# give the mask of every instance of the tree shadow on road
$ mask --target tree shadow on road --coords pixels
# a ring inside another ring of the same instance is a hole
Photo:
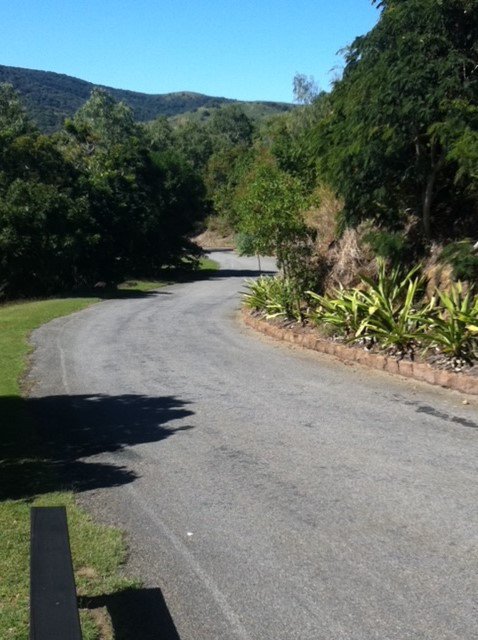
[[[88,289],[84,290],[80,289],[65,294],[60,297],[69,298],[88,298],[104,300],[138,299],[151,298],[158,296],[171,295],[171,293],[160,289],[154,289],[146,291],[143,291],[139,289],[123,289],[107,288],[95,290]],[[174,284],[171,282],[167,282],[164,286],[168,284]]]
[[[111,594],[91,598],[87,597],[80,598],[79,607],[93,610],[106,607],[112,623],[115,640],[135,640],[139,638],[143,640],[180,640],[180,638],[161,591],[158,587],[149,589],[131,589]]]
[[[158,442],[180,432],[192,429],[190,425],[172,426],[171,422],[191,416],[193,412],[186,408],[187,402],[173,396],[155,397],[129,394],[118,396],[94,395],[63,395],[24,399],[14,396],[0,398],[0,415],[6,417],[7,425],[0,435],[0,499],[28,497],[60,489],[72,489],[79,491],[115,486],[134,481],[137,476],[129,467],[136,454],[133,449],[125,449],[138,444]],[[117,463],[113,464],[86,460],[91,457],[106,452],[121,452]]]
[[[244,270],[246,269],[239,270],[223,269],[216,272],[216,274],[211,276],[211,279],[216,279],[236,277],[245,278],[253,278],[261,276],[272,276],[276,274],[276,271],[266,270]]]
[[[266,276],[273,275],[277,272],[268,270],[242,269],[235,270],[233,269],[203,269],[202,270],[189,273],[184,273],[181,275],[176,274],[174,278],[174,282],[189,282],[207,280],[213,280],[236,277],[247,278],[253,278],[261,275]]]

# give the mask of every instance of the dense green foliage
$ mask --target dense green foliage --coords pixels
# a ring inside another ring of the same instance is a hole
[[[374,3],[382,10],[376,26],[367,34],[357,38],[345,51],[345,70],[329,94],[317,94],[313,80],[299,74],[294,80],[295,98],[302,106],[265,124],[258,133],[248,157],[248,170],[242,172],[230,198],[235,228],[241,232],[240,243],[248,253],[263,251],[293,257],[295,269],[272,281],[250,285],[244,304],[272,315],[304,319],[304,314],[284,303],[290,290],[311,309],[308,318],[345,339],[401,354],[424,350],[460,365],[478,358],[478,297],[473,293],[478,274],[478,0],[385,0]],[[319,283],[307,294],[304,282],[315,278]],[[419,278],[419,263],[425,265]]]
[[[62,74],[0,65],[0,83],[10,83],[21,96],[27,108],[28,114],[42,131],[51,132],[59,129],[66,118],[71,118],[75,113],[87,100],[95,87],[92,83]],[[213,97],[191,92],[181,92],[153,95],[106,87],[102,87],[117,101],[121,101],[132,109],[135,120],[140,122],[149,121],[161,116],[170,117],[195,117],[195,113],[204,118],[219,107],[235,101],[220,97]],[[291,109],[290,105],[270,102],[243,103],[251,117],[256,116],[260,119],[268,115]]]
[[[170,150],[153,150],[144,133],[135,123],[130,109],[101,90],[94,91],[90,99],[60,133],[50,136],[41,135],[30,122],[11,87],[4,85],[0,89],[0,289],[3,295],[39,295],[73,287],[90,286],[97,281],[118,282],[126,276],[155,276],[162,266],[179,264],[184,258],[195,260],[200,252],[187,238],[204,213],[204,188],[201,180],[182,156]]]
[[[450,264],[454,278],[473,280],[477,275],[478,179],[478,0],[387,0],[373,3],[382,9],[376,26],[345,49],[345,71],[330,93],[318,93],[313,79],[298,74],[293,81],[297,108],[260,122],[238,103],[199,107],[196,119],[169,120],[163,115],[138,127],[135,113],[124,104],[97,91],[57,135],[48,138],[35,131],[24,115],[13,114],[3,103],[1,198],[2,219],[9,229],[2,234],[4,271],[19,273],[16,289],[27,275],[19,269],[27,253],[37,256],[35,277],[39,283],[80,281],[90,266],[100,280],[117,278],[117,273],[144,271],[146,275],[189,249],[184,239],[200,216],[215,216],[219,227],[238,234],[240,250],[246,253],[274,253],[298,295],[309,287],[319,291],[338,285],[348,268],[347,282],[359,283],[358,270],[374,257],[383,257],[389,265],[409,265],[429,261]],[[62,264],[82,265],[79,278],[62,272]],[[53,254],[59,262],[54,270],[44,268]],[[353,230],[357,232],[353,243],[340,242]],[[48,229],[48,234],[37,234],[40,228]]]
[[[330,287],[329,274],[333,272],[332,285],[336,287],[347,268],[358,271],[347,275],[348,282],[360,283],[358,270],[377,256],[386,259],[388,265],[412,265],[422,262],[452,265],[452,277],[473,281],[478,277],[478,180],[478,0],[389,0],[375,3],[381,10],[377,24],[368,34],[358,37],[345,51],[344,74],[329,93],[318,93],[312,78],[298,74],[294,79],[294,95],[299,105],[294,111],[271,118],[257,129],[252,143],[238,161],[226,161],[233,156],[230,150],[221,165],[221,178],[211,190],[216,211],[240,234],[240,246],[247,252],[269,252],[277,255],[282,266],[295,261],[294,278],[306,273],[305,281],[318,281],[318,290]],[[354,243],[340,242],[346,232],[355,231]],[[377,272],[376,265],[367,272]]]
[[[478,282],[478,253],[474,248],[472,244],[468,239],[448,244],[441,253],[440,258],[442,262],[452,264],[454,275],[457,279]]]
[[[353,224],[371,216],[387,226],[398,226],[406,213],[420,216],[425,238],[459,235],[476,228],[476,179],[478,143],[478,3],[474,0],[391,0],[381,3],[383,11],[377,26],[364,36],[357,38],[347,50],[344,76],[331,93],[330,112],[317,128],[315,143],[321,173],[344,196],[346,221]]]
[[[301,182],[289,174],[280,170],[276,165],[265,162],[257,162],[245,176],[238,199],[236,207],[238,214],[238,230],[247,235],[252,239],[253,252],[259,254],[275,254],[281,267],[288,273],[291,259],[290,252],[291,240],[301,241],[305,236],[306,230],[300,212],[304,204]]]

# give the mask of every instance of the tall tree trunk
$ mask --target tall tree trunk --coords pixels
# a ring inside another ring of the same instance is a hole
[[[422,218],[424,233],[427,240],[431,239],[431,211],[433,200],[434,192],[434,188],[436,180],[436,172],[437,171],[433,170],[428,177],[423,199]]]
[[[431,157],[432,164],[431,171],[428,176],[426,185],[423,196],[422,215],[422,220],[425,237],[429,240],[431,237],[431,214],[435,191],[435,187],[437,176],[445,161],[445,156],[443,152],[437,161],[436,158],[436,151],[434,146],[432,146]]]

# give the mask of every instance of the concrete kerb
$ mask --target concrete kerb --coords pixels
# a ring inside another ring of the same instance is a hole
[[[336,357],[344,363],[355,363],[370,368],[409,378],[473,395],[478,395],[478,379],[464,374],[435,369],[428,364],[399,360],[384,355],[371,353],[317,337],[317,335],[300,333],[292,328],[279,327],[261,318],[252,315],[247,309],[243,309],[242,314],[245,324],[250,327],[275,339],[286,341],[305,348]]]

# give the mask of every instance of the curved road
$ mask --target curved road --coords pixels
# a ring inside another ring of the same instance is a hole
[[[159,604],[163,597],[171,617],[157,637],[190,640],[469,640],[478,636],[476,599],[478,594],[477,519],[478,412],[476,399],[463,405],[463,396],[339,363],[330,358],[291,348],[256,335],[242,325],[237,312],[244,274],[255,270],[255,261],[224,253],[216,253],[223,270],[210,280],[176,285],[142,298],[109,301],[42,327],[32,336],[36,349],[31,376],[34,381],[31,404],[46,417],[44,435],[54,463],[65,468],[87,507],[105,522],[117,524],[128,532],[131,546],[130,569],[145,579],[145,593]]]

